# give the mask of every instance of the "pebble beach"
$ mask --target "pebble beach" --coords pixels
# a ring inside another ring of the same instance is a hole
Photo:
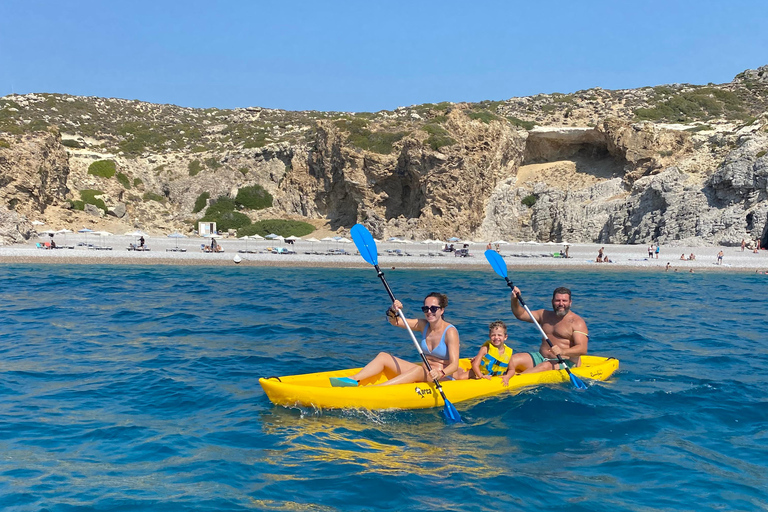
[[[0,261],[7,263],[34,263],[148,265],[226,265],[257,266],[356,267],[369,265],[359,256],[354,243],[312,242],[298,240],[292,245],[265,240],[244,240],[233,238],[217,239],[224,252],[215,253],[205,252],[200,247],[210,243],[209,239],[153,237],[147,239],[147,251],[127,250],[131,244],[137,244],[135,237],[117,235],[100,238],[69,235],[57,238],[56,243],[61,247],[53,250],[37,248],[37,244],[49,240],[41,236],[26,244],[0,246]],[[510,267],[535,268],[600,268],[608,270],[628,268],[675,272],[732,271],[768,272],[768,251],[761,250],[756,253],[749,249],[742,251],[740,247],[708,247],[662,246],[658,259],[648,257],[648,245],[570,244],[567,258],[562,257],[563,244],[521,242],[499,245],[499,252]],[[439,244],[378,242],[379,265],[384,268],[457,268],[488,267],[484,254],[486,243],[469,243],[469,257],[457,257],[452,253],[443,251]],[[610,263],[595,262],[601,247]],[[723,250],[723,262],[717,265],[717,253]],[[682,260],[681,255],[688,257],[695,255],[695,260]],[[275,253],[275,249],[286,249],[289,253]],[[458,248],[464,246],[461,242],[454,245]]]

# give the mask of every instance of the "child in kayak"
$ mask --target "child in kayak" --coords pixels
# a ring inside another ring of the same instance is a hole
[[[507,371],[508,365],[513,353],[512,349],[505,344],[508,337],[506,324],[501,321],[494,321],[489,326],[489,340],[484,343],[480,348],[477,354],[471,361],[472,368],[468,371],[457,372],[456,379],[491,379],[491,377],[503,375]]]

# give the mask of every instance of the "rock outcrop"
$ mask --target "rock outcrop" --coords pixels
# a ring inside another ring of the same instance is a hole
[[[29,238],[32,228],[30,221],[42,215],[48,208],[62,206],[68,193],[67,183],[69,171],[68,156],[61,143],[58,133],[36,132],[20,136],[2,136],[4,144],[0,145],[0,203],[6,207],[0,216],[0,238],[4,243],[19,242]]]

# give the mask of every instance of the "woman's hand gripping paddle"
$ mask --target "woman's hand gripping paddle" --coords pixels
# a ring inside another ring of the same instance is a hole
[[[350,231],[352,237],[361,255],[366,262],[374,266],[393,304],[396,299],[378,265],[378,257],[376,244],[370,232],[362,224],[356,224]],[[461,418],[457,410],[447,399],[439,381],[435,380],[434,383],[444,401],[445,405],[443,413],[447,420],[453,422],[460,422]],[[404,314],[401,309],[397,311],[409,333],[413,343],[421,357],[427,371],[431,373],[431,367],[422,350],[413,332],[407,322]]]
[[[510,289],[514,289],[514,285],[509,279],[507,275],[507,266],[503,259],[496,251],[490,250],[485,250],[485,256],[489,263],[496,273],[505,279]],[[553,345],[548,337],[534,317],[522,297],[518,295],[518,300],[551,348]],[[586,385],[576,376],[575,376],[565,364],[561,356],[558,353],[557,358],[559,362],[565,369],[568,374],[571,381],[574,386],[579,389],[587,389]]]

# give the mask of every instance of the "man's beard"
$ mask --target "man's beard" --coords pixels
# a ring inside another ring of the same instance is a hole
[[[554,311],[558,317],[563,317],[567,315],[569,313],[570,309],[571,308],[566,307],[565,308],[559,309],[555,309],[555,311]]]

